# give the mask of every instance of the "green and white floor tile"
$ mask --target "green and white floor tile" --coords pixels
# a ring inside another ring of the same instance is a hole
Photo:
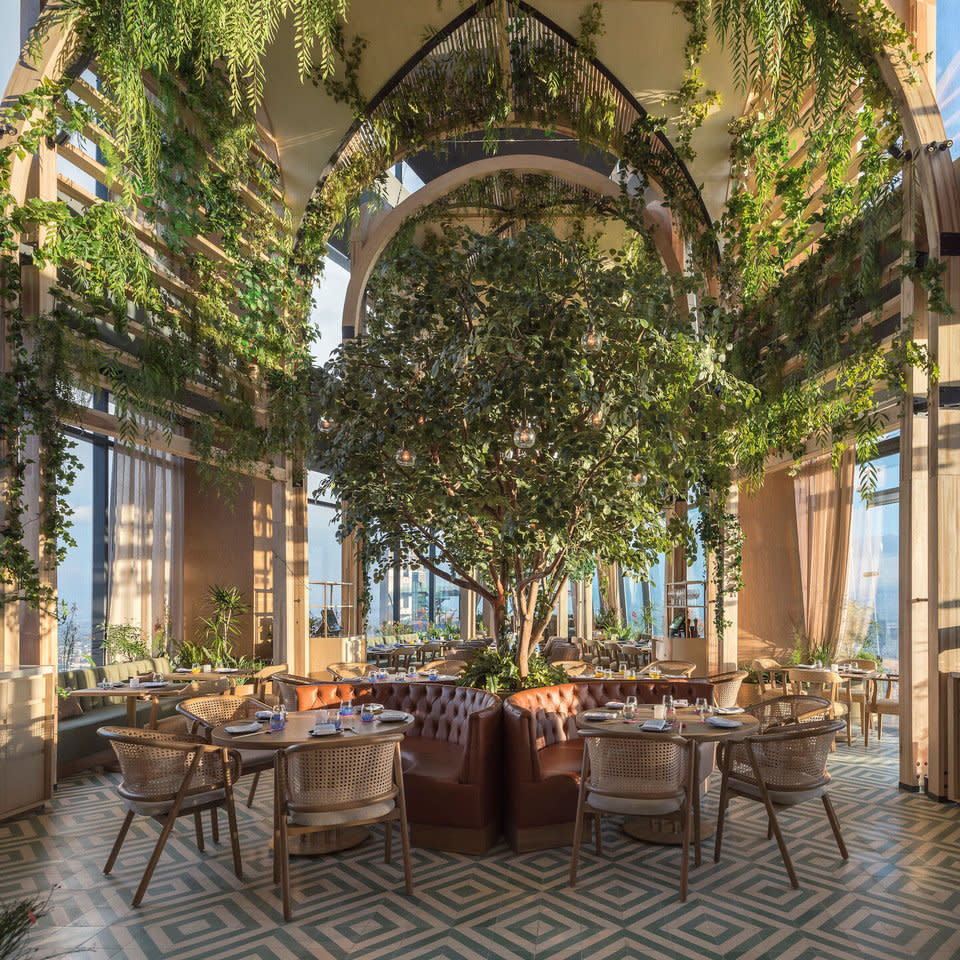
[[[712,863],[712,841],[705,842],[704,865],[691,873],[691,893],[685,905],[677,900],[679,849],[640,844],[624,836],[613,819],[606,822],[602,860],[585,847],[577,889],[566,887],[570,848],[515,856],[502,844],[484,859],[414,849],[415,898],[403,896],[398,848],[392,866],[383,865],[380,841],[324,859],[293,861],[294,921],[283,924],[268,851],[271,785],[262,783],[254,809],[239,808],[246,881],[234,878],[228,844],[208,845],[205,855],[196,851],[191,820],[179,823],[140,909],[128,905],[159,829],[152,821],[136,820],[111,878],[100,872],[124,813],[110,774],[79,776],[63,782],[45,813],[0,825],[0,901],[52,891],[48,912],[32,933],[37,958],[60,954],[75,960],[182,958],[186,960],[293,960],[302,958],[384,960],[753,960],[959,960],[960,951],[960,808],[897,791],[896,744],[888,740],[870,747],[840,745],[831,758],[832,793],[852,857],[841,861],[820,804],[813,802],[783,816],[784,829],[802,882],[799,892],[789,886],[774,843],[766,841],[761,807],[741,800],[732,805],[721,864]],[[716,786],[704,815],[715,814]]]

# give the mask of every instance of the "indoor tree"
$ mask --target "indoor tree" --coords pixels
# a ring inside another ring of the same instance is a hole
[[[691,547],[694,535],[681,516],[665,519],[667,505],[692,493],[700,499],[724,497],[731,479],[733,429],[753,397],[753,388],[725,372],[723,351],[685,306],[689,280],[667,275],[648,234],[632,230],[620,248],[606,250],[581,222],[561,236],[543,224],[529,224],[514,234],[482,235],[462,226],[409,227],[387,252],[368,290],[369,315],[364,336],[344,344],[316,377],[317,464],[341,503],[341,535],[360,534],[369,571],[380,580],[397,553],[456,585],[474,590],[492,605],[499,642],[505,647],[510,605],[514,616],[516,661],[521,679],[566,578],[587,573],[598,560],[641,571],[659,554],[679,542]]]

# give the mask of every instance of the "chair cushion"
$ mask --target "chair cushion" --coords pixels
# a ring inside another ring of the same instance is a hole
[[[773,803],[784,805],[795,805],[805,801],[823,796],[827,791],[829,780],[829,775],[826,781],[814,783],[807,789],[784,791],[768,788],[768,795]],[[759,788],[756,784],[731,777],[728,782],[728,787],[739,793],[762,801],[762,796]]]
[[[669,798],[626,798],[606,796],[589,789],[587,800],[592,808],[606,812],[631,816],[649,816],[664,815],[675,812],[682,807],[683,797]]]
[[[583,742],[580,738],[557,742],[545,747],[539,751],[539,756],[541,772],[544,779],[558,776],[571,777],[579,780],[583,751]]]
[[[149,816],[161,815],[169,812],[173,806],[173,800],[154,801],[134,800],[123,796],[127,809],[139,814]],[[187,811],[199,806],[212,802],[224,800],[225,794],[223,789],[217,789],[194,794],[186,797],[181,805],[180,812]]]
[[[334,826],[368,820],[372,820],[386,816],[395,806],[395,802],[390,800],[359,807],[343,810],[324,812],[315,812],[295,811],[290,814],[289,819],[290,823],[299,826]]]

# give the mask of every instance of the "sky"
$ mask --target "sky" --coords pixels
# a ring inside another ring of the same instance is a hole
[[[954,158],[960,156],[960,0],[940,0],[937,7],[937,51],[936,62],[937,84],[937,95],[948,137],[956,141],[953,151]]]

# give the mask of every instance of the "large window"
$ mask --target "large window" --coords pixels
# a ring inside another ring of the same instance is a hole
[[[344,588],[342,570],[342,550],[337,538],[336,505],[328,499],[323,499],[317,492],[323,478],[321,474],[310,471],[308,478],[308,563],[310,632],[312,637],[341,635],[343,619],[343,605],[352,594],[352,583]]]
[[[83,665],[91,659],[101,662],[102,625],[106,618],[107,557],[107,513],[109,482],[113,443],[103,436],[70,432],[76,444],[74,452],[81,465],[66,501],[73,514],[71,533],[77,545],[68,549],[66,556],[58,568],[57,579],[61,618],[58,627],[58,662],[61,670]]]
[[[942,114],[947,136],[955,141],[953,152],[954,157],[960,156],[960,4],[955,0],[939,0],[937,7],[936,69],[936,96]]]
[[[665,632],[664,589],[666,569],[665,557],[661,556],[642,579],[627,575],[623,576],[624,615],[629,623],[655,635],[661,635]]]
[[[384,622],[399,622],[414,631],[425,631],[430,624],[460,626],[460,589],[448,581],[414,562],[398,562],[396,559],[381,584],[371,584],[372,595],[368,623],[368,632],[372,634],[380,630]]]
[[[866,501],[855,494],[852,510],[847,570],[846,597],[841,628],[841,653],[854,656],[861,651],[880,655],[888,667],[895,668],[899,658],[899,437],[893,436],[884,440],[880,448],[880,456],[868,465],[858,464],[858,485],[865,469],[876,469],[876,492]]]

